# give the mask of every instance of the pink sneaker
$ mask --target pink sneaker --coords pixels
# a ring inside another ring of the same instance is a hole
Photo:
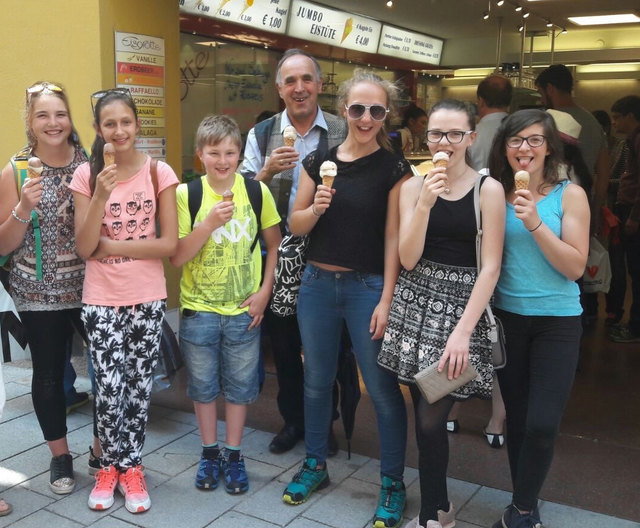
[[[147,487],[144,475],[139,465],[138,467],[130,468],[124,473],[120,473],[118,484],[118,489],[125,498],[125,506],[128,511],[132,513],[139,513],[147,511],[151,506],[150,498],[147,491]]]
[[[99,469],[95,476],[96,483],[88,499],[88,505],[90,509],[97,510],[105,510],[111,507],[114,502],[114,491],[118,481],[119,473],[114,466],[109,466]]]

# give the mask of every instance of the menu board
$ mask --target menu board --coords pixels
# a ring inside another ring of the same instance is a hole
[[[302,0],[293,0],[288,32],[290,36],[302,39],[363,52],[375,53],[378,46],[378,41],[382,24],[375,20],[332,9]]]
[[[219,19],[238,24],[245,25],[271,32],[284,34],[291,0],[179,0],[180,11],[202,16]]]
[[[138,117],[140,121],[140,129],[136,137],[136,148],[155,158],[164,160],[166,156],[165,107],[165,54],[164,39],[140,34],[115,32],[116,72],[116,86],[129,89],[138,110]]]
[[[441,60],[443,41],[439,39],[390,26],[385,24],[383,26],[377,53],[417,62],[439,65]]]

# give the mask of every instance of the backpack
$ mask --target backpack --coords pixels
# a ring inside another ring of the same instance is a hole
[[[248,195],[249,201],[257,220],[257,231],[250,249],[250,253],[252,254],[259,239],[261,228],[262,192],[260,182],[246,178],[242,178]],[[196,178],[187,183],[188,205],[191,222],[191,229],[193,230],[195,219],[198,212],[201,207],[203,195],[202,182],[202,178]]]
[[[22,149],[9,160],[12,167],[19,197],[20,197],[22,187],[28,177],[28,160],[32,150],[27,146]],[[31,210],[31,222],[33,226],[36,250],[36,280],[42,280],[42,253],[41,230],[39,224],[38,216],[36,212]],[[10,252],[8,255],[0,256],[0,267],[7,267],[12,254]]]

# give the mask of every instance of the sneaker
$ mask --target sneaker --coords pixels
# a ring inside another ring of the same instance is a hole
[[[283,501],[289,504],[296,505],[306,502],[313,491],[319,490],[328,486],[330,482],[326,466],[322,469],[318,469],[318,461],[316,458],[308,457],[304,460],[302,467],[294,476],[292,480],[286,488],[283,494]]]
[[[97,510],[105,510],[111,507],[114,502],[114,493],[119,477],[119,471],[113,466],[107,466],[98,470],[95,478],[96,482],[88,500],[88,505],[90,509]]]
[[[394,480],[387,476],[383,476],[378,503],[378,506],[374,515],[373,524],[374,528],[395,528],[399,526],[402,520],[404,507],[406,502],[406,493],[404,483],[399,480]]]
[[[423,526],[419,524],[419,517],[417,517],[413,519],[403,528],[443,528],[443,527],[440,523],[440,522],[432,520],[428,520],[426,526],[423,527]]]
[[[245,493],[249,488],[249,483],[246,471],[244,459],[238,451],[233,451],[226,456],[221,456],[221,463],[225,481],[225,490],[231,494],[238,494]]]
[[[201,457],[199,466],[195,480],[195,486],[200,489],[209,490],[217,489],[221,465],[221,457],[220,455],[214,459],[208,459],[203,456]]]
[[[95,455],[93,450],[91,446],[89,447],[88,470],[89,475],[96,475],[102,467],[101,463],[100,458]]]
[[[621,327],[616,331],[611,331],[609,335],[610,339],[615,342],[620,343],[640,343],[640,335],[633,334],[628,327]]]
[[[52,457],[50,465],[50,488],[54,493],[62,495],[71,493],[75,486],[75,482],[73,472],[73,460],[71,454],[64,454],[56,457]]]
[[[147,511],[151,505],[150,498],[147,491],[147,487],[143,472],[139,466],[127,469],[125,473],[120,473],[118,481],[118,489],[125,498],[125,506],[128,511],[132,513],[139,513]]]
[[[531,512],[522,514],[512,503],[505,510],[501,519],[494,524],[492,528],[544,528],[540,520],[539,512],[537,507]]]
[[[77,392],[74,390],[70,395],[65,397],[66,403],[66,415],[70,414],[74,410],[86,404],[89,400],[89,396],[87,392]]]
[[[454,528],[456,523],[455,522],[455,511],[452,503],[450,501],[449,506],[449,510],[446,512],[442,510],[437,510],[438,520],[442,528]]]

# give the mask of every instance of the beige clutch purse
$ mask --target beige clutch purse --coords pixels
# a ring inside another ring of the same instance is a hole
[[[447,376],[448,362],[442,372],[437,372],[438,362],[436,362],[423,370],[417,373],[414,377],[416,384],[425,398],[430,404],[434,403],[477,377],[477,370],[469,363],[465,371],[456,378],[449,380]]]

